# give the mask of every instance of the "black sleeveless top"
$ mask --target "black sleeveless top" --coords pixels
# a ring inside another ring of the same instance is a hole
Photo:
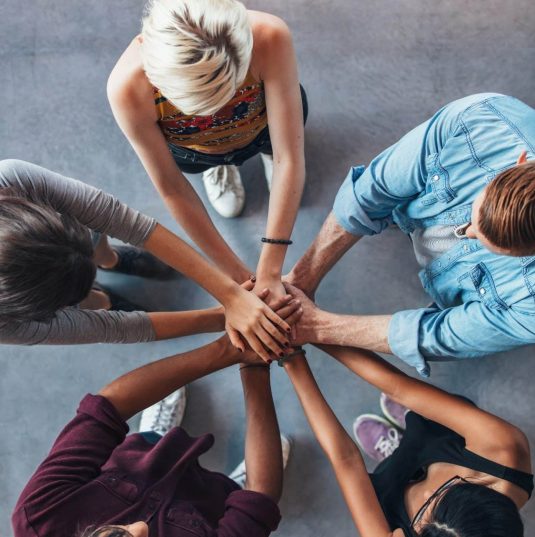
[[[495,463],[470,451],[465,448],[465,439],[453,431],[435,422],[428,420],[413,412],[409,412],[406,417],[406,430],[399,446],[390,457],[381,462],[370,476],[373,485],[384,513],[392,531],[398,528],[404,529],[406,537],[414,535],[410,527],[411,522],[405,508],[404,493],[406,486],[425,477],[427,467],[436,462],[450,463],[506,480],[520,487],[531,496],[534,487],[533,475]]]

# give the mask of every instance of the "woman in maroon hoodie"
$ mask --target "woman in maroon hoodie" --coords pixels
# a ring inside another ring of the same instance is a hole
[[[269,367],[252,352],[239,352],[225,336],[201,348],[151,363],[126,374],[102,389],[98,395],[86,395],[81,402],[76,415],[64,428],[46,459],[39,467],[23,491],[12,518],[15,537],[74,537],[81,534],[102,537],[194,536],[249,537],[264,537],[277,528],[281,516],[277,504],[281,494],[283,462],[280,435],[271,393]],[[198,458],[212,447],[214,440],[211,434],[192,439],[181,427],[173,427],[165,436],[136,434],[128,435],[126,419],[162,400],[183,386],[213,372],[239,363],[247,414],[247,427],[245,445],[246,481],[243,489],[225,475],[206,470],[199,465]],[[287,296],[277,302],[278,314],[292,324],[300,314],[298,302]]]

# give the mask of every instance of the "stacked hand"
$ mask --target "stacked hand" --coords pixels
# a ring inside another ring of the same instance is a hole
[[[302,314],[301,303],[291,295],[285,292],[283,296],[272,301],[271,306],[276,314],[291,326],[295,326]],[[291,351],[288,337],[288,344],[281,353],[276,355],[272,353],[267,352],[267,358],[265,358],[250,347],[248,345],[240,358],[241,362],[250,364],[269,363],[281,357],[286,353]],[[271,296],[271,289],[263,289],[259,295],[260,300],[268,301]]]

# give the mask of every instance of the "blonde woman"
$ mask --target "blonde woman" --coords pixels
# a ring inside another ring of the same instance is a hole
[[[281,271],[300,201],[305,177],[303,131],[304,113],[294,50],[289,29],[281,19],[266,13],[247,10],[238,0],[153,0],[147,7],[140,35],[134,38],[113,69],[108,82],[108,95],[116,120],[138,155],[158,191],[176,220],[201,249],[221,268],[238,281],[245,281],[251,272],[229,247],[212,222],[200,199],[183,173],[202,173],[208,197],[217,211],[225,217],[238,216],[244,204],[244,192],[237,167],[254,154],[262,153],[268,185],[272,184],[267,225],[256,273],[258,289],[271,288],[273,299],[282,296]]]

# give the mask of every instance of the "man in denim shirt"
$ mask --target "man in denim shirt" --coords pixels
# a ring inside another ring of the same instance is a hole
[[[514,98],[497,94],[477,94],[450,103],[373,160],[368,168],[353,168],[339,190],[332,211],[314,242],[288,276],[290,282],[312,296],[323,277],[349,248],[363,236],[378,234],[392,223],[411,236],[417,259],[422,268],[420,278],[425,289],[434,301],[433,306],[381,316],[345,316],[330,314],[315,323],[311,339],[321,343],[353,345],[375,351],[395,354],[426,376],[430,375],[427,360],[450,358],[458,359],[482,356],[535,342],[535,244],[535,164],[526,160],[535,158],[535,110]]]

